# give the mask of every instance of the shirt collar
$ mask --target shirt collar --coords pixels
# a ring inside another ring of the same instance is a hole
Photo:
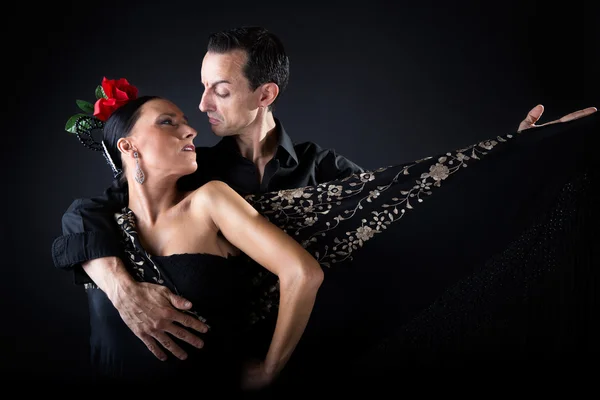
[[[293,141],[290,137],[286,132],[283,126],[279,120],[275,119],[279,135],[279,143],[278,154],[280,149],[285,150],[292,159],[287,161],[293,161],[296,166],[298,163],[298,158],[295,150]]]
[[[279,120],[275,118],[276,127],[275,128],[279,141],[276,153],[275,154],[275,158],[279,159],[281,163],[288,165],[292,163],[294,165],[298,165],[298,158],[294,147],[294,143],[287,133]],[[215,145],[220,149],[237,153],[239,154],[239,149],[237,146],[234,136],[225,136]],[[285,155],[281,150],[283,150],[290,157],[286,159]]]

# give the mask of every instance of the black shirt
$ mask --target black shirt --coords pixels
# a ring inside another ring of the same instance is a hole
[[[275,119],[279,143],[275,155],[265,166],[262,182],[256,165],[241,155],[234,137],[225,137],[213,147],[196,147],[198,167],[196,172],[180,179],[177,185],[183,190],[194,190],[210,180],[219,180],[225,182],[241,195],[268,192],[314,185],[345,177],[357,172],[364,172],[363,168],[336,153],[334,149],[324,149],[312,142],[294,144],[286,132],[279,120]],[[74,270],[76,283],[92,282],[80,267],[81,263],[93,259],[112,256],[123,257],[122,247],[119,241],[121,233],[117,231],[113,215],[127,205],[127,185],[116,180],[100,197],[79,199],[73,202],[63,216],[62,221],[63,236],[57,238],[51,247],[55,267]]]

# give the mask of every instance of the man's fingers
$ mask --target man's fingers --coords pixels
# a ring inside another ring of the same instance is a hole
[[[172,320],[184,326],[195,330],[202,333],[206,333],[210,327],[207,324],[200,320],[194,315],[175,311],[175,313],[172,317]]]
[[[518,132],[533,127],[535,123],[539,120],[544,110],[544,106],[540,104],[532,109],[527,115],[525,119],[521,122],[518,128]]]
[[[163,332],[155,332],[153,336],[157,340],[159,344],[178,358],[184,361],[187,357],[187,353],[178,345],[175,342],[169,335]]]
[[[184,310],[190,309],[192,305],[191,302],[184,298],[180,296],[176,295],[172,293],[169,293],[169,300],[174,307],[179,309]]]
[[[184,327],[176,325],[172,325],[167,331],[168,332],[179,339],[188,343],[197,348],[201,348],[204,346],[204,342],[199,338],[193,334]]]
[[[588,107],[588,108],[571,113],[564,116],[557,121],[562,122],[566,122],[578,119],[592,114],[596,112],[598,110],[594,107]]]
[[[144,335],[138,335],[138,336],[147,347],[159,360],[163,361],[167,358],[166,354],[162,351],[153,338],[147,335],[143,334]]]
[[[582,118],[590,115],[596,112],[598,110],[594,107],[591,107],[571,113],[564,116],[559,119],[548,122],[537,126],[540,127],[552,124],[567,122]]]

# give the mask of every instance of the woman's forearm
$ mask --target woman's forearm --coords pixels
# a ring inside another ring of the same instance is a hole
[[[315,261],[316,267],[302,269],[303,272],[292,275],[284,275],[279,277],[280,293],[280,301],[277,321],[271,343],[265,361],[265,368],[268,373],[274,376],[280,372],[289,360],[305,329],[313,309],[318,290],[323,280],[323,271]]]

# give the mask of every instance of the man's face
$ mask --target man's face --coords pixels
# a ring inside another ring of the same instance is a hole
[[[201,72],[202,82],[205,88],[199,107],[202,112],[206,112],[213,131],[217,136],[227,136],[240,134],[256,120],[257,114],[259,108],[260,90],[251,91],[247,78],[243,75],[243,68],[247,59],[246,53],[241,50],[235,50],[230,52],[222,54],[207,52],[203,60]]]

